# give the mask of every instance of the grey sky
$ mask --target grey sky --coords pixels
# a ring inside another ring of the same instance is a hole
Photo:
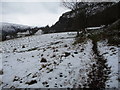
[[[68,11],[68,10],[60,6],[60,2],[2,2],[2,13],[0,13],[1,16],[2,14],[2,20],[3,22],[7,22],[21,24],[28,25],[43,26],[50,25],[50,26],[56,22],[62,14],[63,13],[67,11]]]

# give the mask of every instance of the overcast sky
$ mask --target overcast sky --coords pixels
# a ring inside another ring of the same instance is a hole
[[[64,12],[69,11],[68,9],[63,8],[60,4],[60,2],[2,2],[2,12],[0,13],[0,17],[2,14],[2,21],[5,22],[14,23],[26,25],[37,26],[43,26],[50,25],[50,26],[54,24]]]

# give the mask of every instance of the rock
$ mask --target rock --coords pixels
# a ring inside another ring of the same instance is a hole
[[[30,85],[37,83],[37,81],[35,80],[33,80],[29,82],[24,83]]]
[[[63,77],[62,73],[60,73],[59,77]]]
[[[41,62],[47,62],[47,61],[44,57],[43,59],[42,57]]]
[[[11,86],[10,89],[15,89],[16,87],[15,86]]]
[[[67,43],[66,45],[65,43],[64,47],[68,47]]]
[[[74,57],[74,55],[71,56]]]
[[[35,74],[31,77],[34,78],[38,76]]]
[[[82,48],[81,51],[82,53],[84,50],[84,48]]]
[[[22,81],[19,82],[22,83]]]
[[[41,54],[41,58],[43,55],[44,54]]]
[[[63,77],[63,75],[58,75],[61,77]]]
[[[42,64],[42,66],[41,64],[42,68],[45,68],[47,65]]]
[[[46,87],[49,87],[49,85],[46,85]]]
[[[67,57],[71,54],[69,52],[65,52],[65,57]]]
[[[52,72],[54,70],[52,69],[51,68],[49,72]]]
[[[52,58],[56,57],[55,53],[51,58]]]
[[[78,54],[78,52],[74,52],[74,54]]]
[[[13,83],[15,81],[19,81],[20,79],[20,77],[16,76],[15,76],[13,80]]]
[[[43,85],[48,84],[48,82],[44,81],[46,82],[42,82]]]
[[[43,52],[47,51],[45,50],[47,49],[43,48]]]
[[[3,70],[4,69],[0,70],[0,75],[3,75]]]
[[[62,87],[62,85],[59,86]]]
[[[23,45],[22,48],[25,48],[25,45]]]
[[[14,52],[18,49],[14,48],[13,51]]]

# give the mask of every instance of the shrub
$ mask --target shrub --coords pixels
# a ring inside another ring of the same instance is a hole
[[[87,41],[87,37],[83,36],[84,37],[79,36],[79,38],[78,36],[73,44],[74,45],[79,43],[83,43]]]

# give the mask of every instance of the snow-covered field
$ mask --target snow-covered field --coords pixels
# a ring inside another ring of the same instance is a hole
[[[89,39],[86,43],[82,44],[73,45],[76,33],[72,32],[68,32],[70,33],[60,33],[50,34],[36,35],[27,37],[19,38],[2,42],[0,42],[0,46],[2,47],[0,50],[0,56],[1,54],[0,60],[0,64],[2,64],[0,68],[1,72],[3,69],[3,73],[0,76],[0,83],[1,87],[6,88],[58,88],[62,88],[83,87],[84,83],[87,81],[89,70],[91,69],[90,66],[93,62],[92,42]],[[98,42],[100,53],[104,55],[108,62],[107,62],[110,67],[111,65],[111,71],[112,71],[110,75],[111,76],[110,80],[106,83],[106,85],[110,85],[110,89],[112,87],[118,87],[118,51],[117,47],[109,46],[107,46],[107,44],[103,42]]]

